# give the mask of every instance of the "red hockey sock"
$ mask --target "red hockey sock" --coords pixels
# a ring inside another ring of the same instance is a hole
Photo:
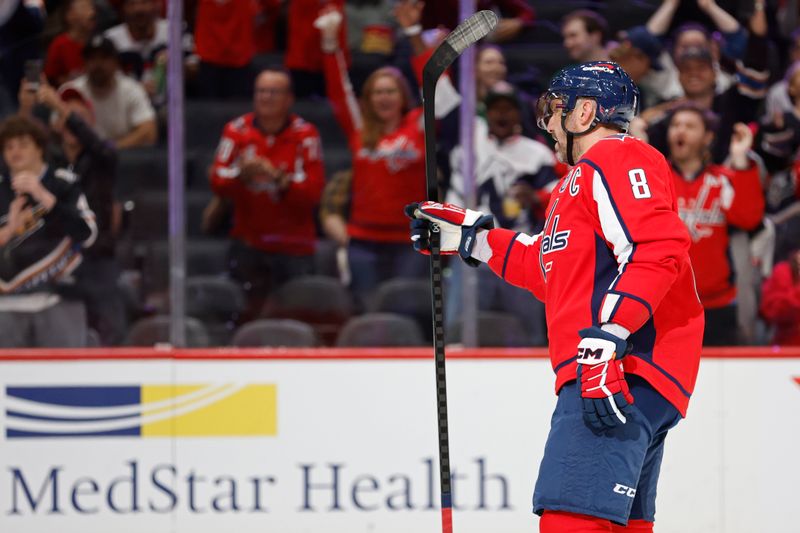
[[[641,520],[630,520],[627,526],[612,525],[612,533],[653,533],[653,529],[654,523]]]
[[[607,520],[586,515],[557,511],[544,511],[539,524],[540,533],[612,533],[612,528],[611,523]]]

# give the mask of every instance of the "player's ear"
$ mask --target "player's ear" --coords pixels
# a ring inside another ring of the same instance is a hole
[[[595,114],[596,105],[596,101],[588,98],[580,99],[580,113],[579,118],[581,129],[584,129],[590,125],[593,121]]]

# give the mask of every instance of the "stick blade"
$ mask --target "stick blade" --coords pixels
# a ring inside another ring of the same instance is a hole
[[[448,35],[445,41],[454,49],[457,54],[461,54],[464,50],[484,37],[495,28],[498,21],[497,15],[493,12],[489,10],[482,10],[472,15],[470,18],[458,25],[456,29]]]

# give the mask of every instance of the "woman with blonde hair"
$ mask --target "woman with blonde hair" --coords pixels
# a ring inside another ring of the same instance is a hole
[[[427,271],[427,262],[408,247],[408,221],[403,212],[404,206],[426,196],[423,113],[421,107],[416,105],[408,83],[399,70],[393,67],[383,67],[376,70],[365,81],[360,99],[356,100],[347,72],[343,55],[335,38],[343,16],[337,11],[329,9],[324,11],[315,24],[321,29],[324,70],[327,92],[336,116],[347,138],[352,155],[352,181],[350,191],[350,215],[346,226],[348,238],[348,259],[351,276],[351,291],[362,301],[380,282],[397,277],[423,277]],[[437,117],[443,116],[460,103],[458,96],[447,78],[443,77],[437,90]],[[397,12],[406,17],[419,17],[420,4],[405,1],[400,4]],[[415,42],[415,48],[419,49],[421,38],[419,25],[406,32]],[[414,58],[414,66],[419,76],[426,57],[422,55]]]

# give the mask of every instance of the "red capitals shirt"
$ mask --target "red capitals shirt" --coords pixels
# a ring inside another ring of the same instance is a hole
[[[735,300],[736,292],[731,262],[728,253],[728,226],[733,225],[745,230],[751,230],[758,226],[764,214],[764,198],[757,168],[753,165],[749,169],[741,171],[718,165],[708,165],[695,179],[687,180],[673,167],[673,175],[680,216],[688,228],[692,241],[690,255],[696,276],[697,290],[704,307],[710,309],[728,306]]]
[[[44,72],[51,83],[59,85],[82,74],[84,69],[84,63],[82,53],[85,44],[75,41],[68,33],[62,33],[55,38],[48,48],[44,68]]]
[[[361,138],[361,115],[347,77],[346,67],[341,54],[326,53],[324,57],[326,88],[336,116],[347,136],[353,159],[350,212],[348,231],[351,237],[371,241],[405,243],[408,239],[408,221],[403,212],[404,206],[426,196],[424,141],[424,131],[422,127],[422,108],[417,108],[407,112],[397,130],[380,138],[374,150],[363,146]]]
[[[323,53],[321,47],[321,34],[313,25],[323,7],[329,4],[333,6],[344,16],[344,0],[289,0],[287,19],[288,23],[287,48],[284,61],[286,68],[316,72],[323,71]],[[349,52],[347,48],[346,29],[346,21],[342,21],[339,31],[339,44],[349,64]]]
[[[196,52],[203,61],[217,65],[240,67],[247,65],[255,55],[256,49],[254,32],[255,28],[254,18],[260,13],[261,8],[259,0],[198,0],[195,24],[195,38]]]
[[[292,114],[286,127],[276,135],[265,135],[254,122],[254,115],[249,113],[230,122],[225,126],[211,174],[211,186],[216,195],[232,199],[234,206],[232,237],[263,251],[292,255],[309,255],[314,253],[316,240],[315,213],[324,183],[324,172],[320,154],[320,140],[317,128]],[[274,166],[293,175],[288,188],[282,191],[270,183],[246,183],[239,179],[241,161],[255,156],[265,158]]]
[[[543,232],[532,236],[501,229],[489,230],[487,240],[492,252],[488,265],[493,271],[510,283],[528,289],[545,302],[551,363],[556,373],[556,392],[568,381],[576,379],[575,359],[580,329],[605,323],[615,323],[629,330],[632,353],[623,359],[625,371],[643,377],[685,416],[698,371],[704,324],[703,310],[695,290],[689,253],[690,241],[686,228],[679,218],[670,166],[661,154],[649,145],[627,135],[612,135],[594,144],[553,191]]]

